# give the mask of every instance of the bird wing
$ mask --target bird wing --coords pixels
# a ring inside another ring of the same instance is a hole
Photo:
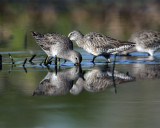
[[[132,46],[136,44],[131,42],[126,41],[122,41],[118,40],[115,39],[102,34],[93,32],[94,33],[90,33],[86,35],[86,39],[88,40],[87,43],[88,41],[88,45],[92,46],[98,49],[103,49],[103,51],[105,51],[109,53],[112,53],[116,51],[118,52],[126,50],[130,48],[130,47],[134,47]]]
[[[50,50],[50,47],[51,43],[49,39],[48,40],[49,35],[51,38],[51,35],[49,34],[43,34],[36,32],[32,32],[32,36],[35,38],[36,42],[43,50],[48,51]]]
[[[49,45],[57,45],[61,46],[61,45],[65,48],[69,49],[73,49],[73,42],[67,37],[65,35],[52,33],[53,34],[47,34],[45,35],[47,39],[46,43]]]
[[[60,34],[54,33],[40,34],[41,33],[32,32],[32,34],[36,40],[37,44],[43,49],[47,51],[49,51],[52,44],[52,46],[56,45],[54,46],[59,45],[63,45],[63,47],[71,49],[73,49],[73,45],[72,41],[70,41],[68,37],[65,36]]]
[[[150,47],[151,48],[152,47],[156,47],[160,45],[160,32],[153,31],[147,30],[143,30],[145,31],[142,31],[132,34],[131,39],[130,37],[129,41],[135,42],[139,45],[141,45],[147,48]]]
[[[140,42],[144,44],[144,46],[149,47],[156,47],[160,45],[160,33],[159,32],[151,31],[147,31],[139,35],[139,40],[142,41]]]

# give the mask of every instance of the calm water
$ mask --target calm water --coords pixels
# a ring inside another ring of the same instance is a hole
[[[81,67],[76,67],[70,62],[63,64],[63,59],[61,62],[61,66],[56,73],[54,66],[54,64],[50,65],[50,71],[43,65],[39,65],[46,56],[42,51],[21,51],[11,52],[9,51],[0,53],[3,57],[3,64],[0,73],[0,127],[15,127],[51,128],[55,127],[60,128],[80,128],[107,127],[122,128],[126,127],[135,128],[141,128],[159,127],[160,123],[159,121],[160,115],[160,97],[159,93],[160,89],[159,82],[160,84],[160,52],[155,53],[155,58],[150,58],[145,54],[133,53],[131,57],[117,57],[114,74],[114,78],[112,73],[113,67],[113,58],[111,58],[111,64],[106,65],[104,58],[100,57],[97,58],[95,67],[91,62],[92,56],[84,51],[77,49],[79,51],[83,54],[83,61]],[[22,65],[25,59],[26,58],[30,59],[33,54],[38,54],[33,61],[34,65],[30,64],[27,60],[25,71]],[[17,66],[12,67],[11,61],[7,53],[11,53],[16,65]]]
[[[76,67],[70,62],[63,63],[61,59],[61,66],[55,70],[54,59],[48,69],[44,64],[39,65],[45,59],[46,55],[35,42],[30,31],[34,31],[42,33],[60,33],[66,35],[73,30],[77,29],[81,31],[85,34],[92,31],[99,32],[120,40],[128,40],[133,33],[140,30],[151,30],[160,31],[160,2],[157,0],[153,1],[145,0],[141,1],[137,0],[132,1],[116,0],[93,0],[89,2],[89,0],[61,0],[57,1],[49,0],[44,1],[40,0],[33,1],[29,0],[10,0],[6,1],[2,0],[0,3],[0,52],[3,62],[0,68],[0,128],[152,128],[150,127],[159,128],[160,124],[160,52],[155,53],[155,57],[151,58],[144,53],[132,53],[132,57],[118,56],[115,67],[113,67],[113,57],[111,57],[111,63],[106,64],[106,60],[102,57],[96,58],[96,65],[91,64],[92,56],[86,52],[80,49],[76,49],[82,54],[83,59],[81,67]],[[28,61],[34,54],[38,55],[33,60],[34,65],[28,62]],[[12,64],[8,54],[9,52],[15,61],[15,65]],[[24,69],[22,65],[27,57],[27,61]]]

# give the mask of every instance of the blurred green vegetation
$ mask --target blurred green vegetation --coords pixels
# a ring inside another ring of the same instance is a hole
[[[109,0],[93,0],[95,1],[87,0],[66,0],[55,1],[47,0],[46,1],[38,0],[34,2],[30,0],[22,0],[24,1],[16,0],[10,1],[1,1],[0,4],[0,50],[24,50],[26,44],[29,50],[39,49],[35,42],[30,33],[31,30],[43,33],[55,32],[67,35],[71,30],[78,29],[84,33],[92,31],[100,32],[121,40],[127,40],[131,34],[137,31],[144,29],[149,29],[159,31],[160,29],[160,2],[157,0],[151,1],[145,0],[141,1],[135,0],[137,1],[115,0],[114,2]],[[27,38],[24,36],[27,35]]]

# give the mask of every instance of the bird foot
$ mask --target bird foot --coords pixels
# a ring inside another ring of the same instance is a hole
[[[93,61],[89,61],[92,62],[94,64],[96,63]]]

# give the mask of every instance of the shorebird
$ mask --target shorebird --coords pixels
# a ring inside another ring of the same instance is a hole
[[[115,85],[113,84],[119,84],[127,82],[130,82],[135,80],[135,78],[125,73],[121,73],[118,71],[114,70],[114,76],[111,76],[113,75],[112,71],[113,72],[111,68],[107,68],[103,66],[104,67],[95,67],[91,69],[91,70],[84,74],[84,78],[83,80],[80,76],[70,91],[70,93],[75,94],[75,95],[78,94],[84,89],[90,92],[98,92],[110,87]],[[114,80],[113,78],[114,77]]]
[[[75,66],[69,69],[63,70],[59,72],[55,73],[57,72],[48,72],[48,73],[45,77],[39,84],[35,91],[34,91],[33,95],[48,95],[50,96],[63,95],[69,92],[73,85],[73,81],[77,79],[81,76],[81,71],[82,71],[80,66]]]
[[[145,30],[132,34],[129,40],[131,42],[135,42],[136,44],[135,49],[130,49],[133,51],[143,52],[147,52],[150,56],[154,56],[154,52],[156,52],[160,47],[160,32],[148,30]],[[129,52],[131,52],[130,50]]]
[[[56,57],[55,58],[57,63],[57,57],[60,58],[67,60],[68,60],[72,61],[75,65],[80,64],[82,60],[82,57],[80,53],[74,50],[73,49],[73,44],[71,40],[69,40],[69,38],[65,36],[60,34],[54,33],[41,34],[36,32],[32,32],[32,35],[35,39],[37,43],[48,56]]]
[[[76,42],[78,46],[82,48],[93,55],[94,56],[91,62],[95,63],[94,62],[95,58],[98,56],[104,56],[107,60],[110,56],[110,54],[115,54],[115,55],[121,52],[129,49],[133,47],[134,47],[135,43],[130,42],[126,41],[123,41],[117,40],[113,38],[106,36],[106,35],[95,32],[89,32],[88,34],[84,35],[79,31],[77,30],[73,30],[75,31],[70,32],[68,36],[70,39],[71,40]]]

